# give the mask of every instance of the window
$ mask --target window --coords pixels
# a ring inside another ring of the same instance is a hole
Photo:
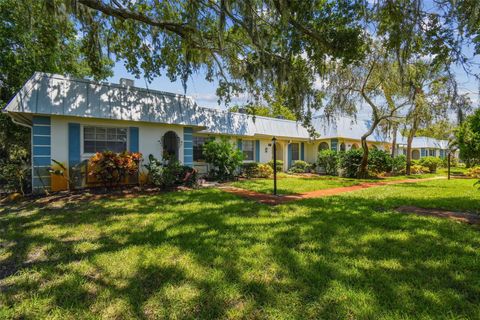
[[[84,153],[93,153],[106,151],[110,151],[119,153],[127,150],[127,128],[118,128],[100,127],[84,126]]]
[[[321,142],[319,145],[318,149],[320,150],[318,151],[327,150],[329,149],[329,147],[328,143],[324,142]]]
[[[340,146],[340,151],[346,151],[346,147],[345,143],[341,143]]]
[[[193,161],[204,161],[203,152],[203,145],[209,141],[210,139],[206,137],[193,136]]]
[[[433,149],[429,149],[429,156],[435,157],[435,150]]]
[[[420,159],[420,151],[418,150],[412,150],[412,159],[416,160]]]
[[[300,160],[299,159],[299,144],[297,143],[292,143],[291,145],[292,157],[292,161]]]
[[[242,143],[242,149],[244,156],[244,160],[247,161],[253,161],[254,159],[254,141],[252,140],[244,140]]]
[[[163,158],[173,159],[178,160],[178,145],[179,139],[176,133],[172,131],[167,131],[169,132],[166,132],[162,139],[163,145]]]

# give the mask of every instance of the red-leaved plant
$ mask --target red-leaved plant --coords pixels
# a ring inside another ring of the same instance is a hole
[[[128,176],[132,176],[138,173],[139,167],[139,163],[142,158],[142,154],[130,152],[116,153],[109,151],[105,151],[103,152],[99,152],[90,158],[88,164],[88,175],[93,177],[100,182],[106,187],[116,186],[121,182],[125,180]]]

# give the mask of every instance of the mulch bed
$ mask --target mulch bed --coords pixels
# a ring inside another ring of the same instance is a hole
[[[480,215],[473,214],[462,212],[458,212],[439,209],[422,208],[413,206],[401,206],[396,209],[396,211],[401,213],[408,214],[413,214],[425,216],[431,216],[435,217],[446,218],[457,221],[470,224],[480,225]]]
[[[52,192],[47,195],[27,195],[23,197],[21,196],[14,201],[10,201],[6,198],[0,200],[0,205],[15,204],[16,210],[20,210],[28,206],[33,204],[39,207],[45,207],[51,204],[58,203],[63,203],[83,201],[92,201],[102,199],[135,198],[141,196],[158,194],[185,190],[189,190],[191,189],[183,186],[168,190],[152,187],[143,188],[137,187],[123,187],[104,190],[106,189],[102,187],[96,188],[88,188],[71,191],[66,191]]]

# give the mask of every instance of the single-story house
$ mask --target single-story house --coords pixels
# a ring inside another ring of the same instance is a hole
[[[229,137],[244,153],[245,161],[267,162],[272,159],[272,138],[277,137],[277,159],[284,160],[284,170],[288,169],[296,159],[315,163],[318,151],[327,148],[340,151],[360,147],[360,136],[368,129],[369,121],[357,121],[344,117],[329,121],[321,117],[314,119],[313,124],[320,137],[312,138],[306,128],[299,122],[281,119],[247,115],[198,106],[193,99],[183,95],[135,87],[132,80],[122,79],[119,85],[44,73],[35,73],[7,105],[4,110],[17,124],[31,128],[32,138],[32,186],[35,191],[53,187],[49,170],[54,160],[63,163],[71,169],[97,152],[108,150],[119,152],[125,151],[140,152],[147,158],[151,154],[160,160],[165,153],[176,158],[184,164],[197,168],[202,174],[208,170],[202,154],[202,146],[209,139],[224,136]],[[435,150],[434,156],[444,156],[444,142],[430,143],[435,139],[427,139],[424,147],[419,139],[417,149]],[[373,147],[389,150],[390,145],[387,138],[375,132],[367,141]],[[420,157],[426,153],[421,151]]]

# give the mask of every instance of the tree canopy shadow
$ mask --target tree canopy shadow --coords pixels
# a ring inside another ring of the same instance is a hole
[[[88,203],[70,203],[60,207],[47,207],[30,212],[12,213],[1,216],[0,221],[4,232],[0,257],[4,257],[0,277],[0,301],[12,312],[19,313],[38,298],[60,315],[80,317],[175,318],[329,318],[418,317],[440,317],[453,314],[466,317],[478,315],[480,310],[480,235],[475,228],[445,220],[396,214],[392,210],[396,204],[408,202],[408,197],[368,199],[359,195],[304,200],[274,207],[259,204],[213,189],[116,200],[103,199]]]

